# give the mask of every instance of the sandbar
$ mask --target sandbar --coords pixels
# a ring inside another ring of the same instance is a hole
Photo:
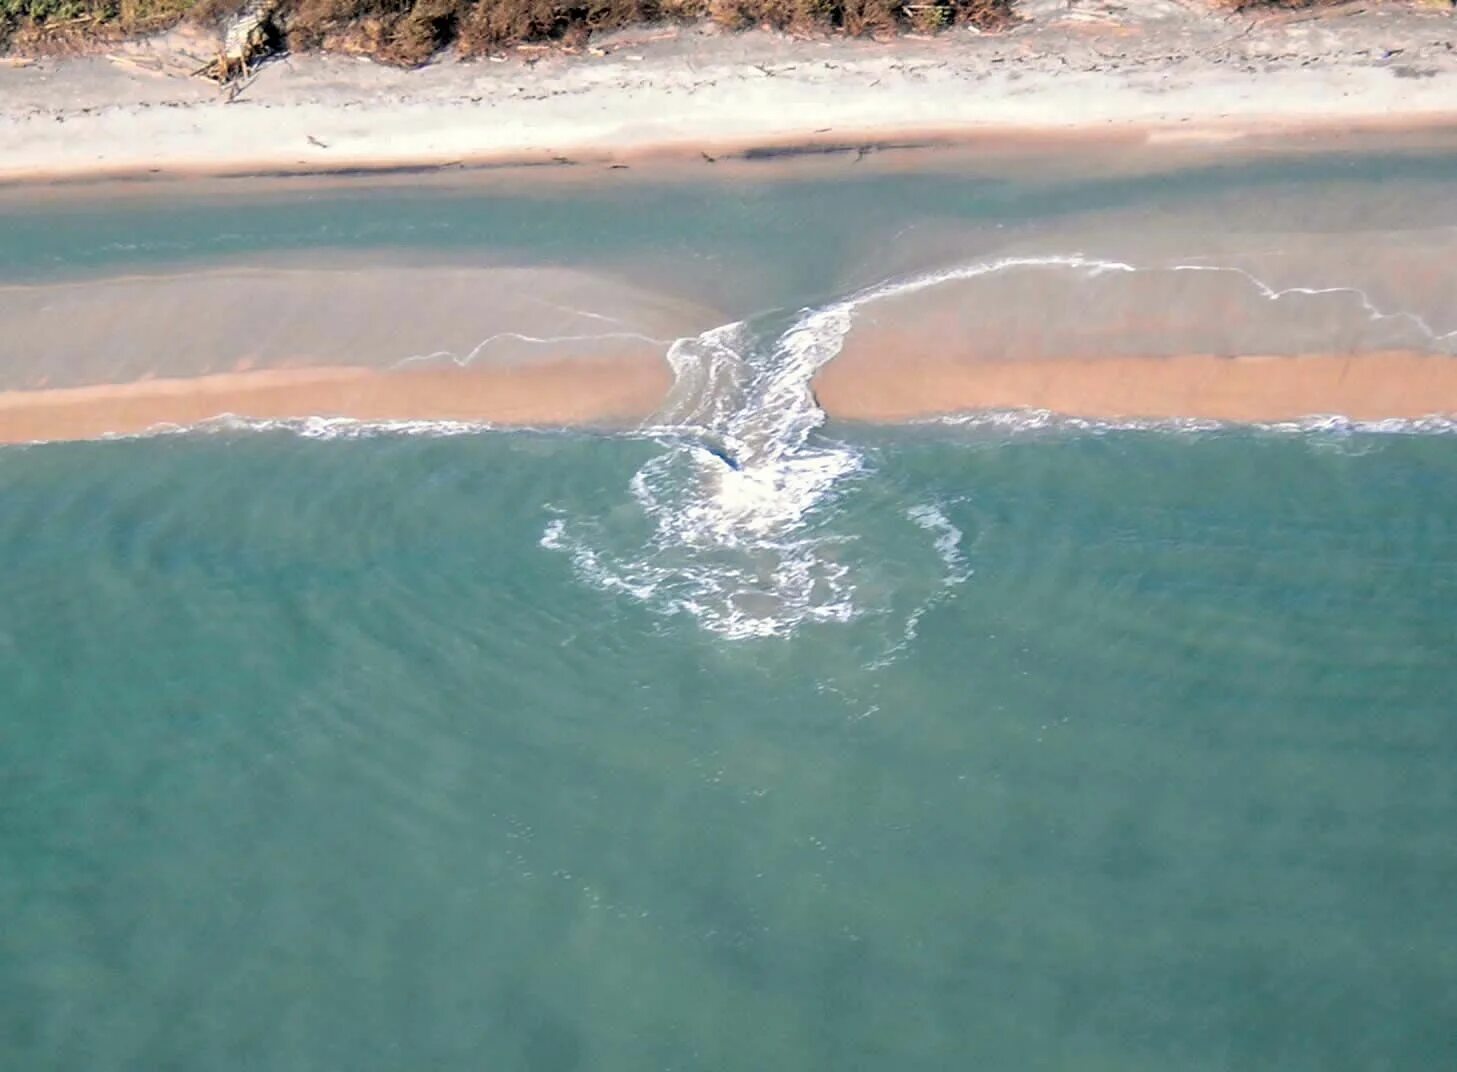
[[[1020,409],[1047,411],[1068,416],[1112,420],[1164,420],[1188,418],[1247,423],[1263,423],[1333,415],[1371,421],[1457,415],[1457,358],[1439,354],[1394,352],[1347,355],[1314,354],[1269,356],[1178,355],[1149,358],[1092,358],[966,363],[912,357],[830,366],[817,383],[817,397],[830,416],[860,421],[895,422],[941,415]]]
[[[80,387],[0,392],[0,443],[25,443],[102,438],[201,425],[225,414],[257,421],[316,417],[344,417],[365,421],[450,421],[517,426],[630,425],[653,411],[671,383],[667,368],[659,358],[618,358],[608,361],[585,358],[511,366],[488,364],[467,368],[384,371],[363,367],[272,369]]]

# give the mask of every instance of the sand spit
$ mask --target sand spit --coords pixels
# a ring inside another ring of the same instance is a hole
[[[8,329],[0,388],[0,443],[88,439],[200,424],[227,414],[255,420],[349,418],[367,421],[450,421],[539,426],[637,424],[659,409],[672,386],[668,347],[730,318],[705,304],[576,269],[321,262],[290,267],[237,265],[148,275],[0,286],[0,321]],[[1336,414],[1367,421],[1457,414],[1457,327],[1440,315],[1449,299],[1448,238],[1362,232],[1363,265],[1342,267],[1339,287],[1304,287],[1322,263],[1354,261],[1346,236],[1283,236],[1279,254],[1240,256],[1240,235],[1222,256],[1255,269],[1151,268],[1081,258],[1013,257],[1007,269],[916,287],[862,303],[837,355],[818,373],[813,389],[830,418],[890,422],[984,410],[1032,409],[1096,419],[1198,418],[1257,422]],[[1149,264],[1158,264],[1155,240],[1147,239]]]
[[[1368,421],[1457,415],[1457,357],[1409,352],[1369,354],[1224,357],[1205,355],[1146,358],[963,362],[901,356],[873,362],[832,363],[816,382],[818,400],[832,418],[886,422],[985,410],[1032,409],[1096,419],[1202,419],[1264,423],[1330,414]],[[81,387],[0,392],[0,443],[88,439],[199,425],[226,414],[258,421],[338,416],[365,421],[456,421],[508,426],[619,426],[637,423],[656,409],[671,384],[661,358],[572,359],[533,363],[388,371],[359,367],[273,369]]]
[[[375,420],[459,420],[523,425],[616,424],[638,421],[654,410],[672,382],[664,355],[672,339],[719,323],[720,313],[576,269],[313,263],[294,269],[237,265],[174,273],[0,286],[0,323],[5,324],[4,368],[0,378],[0,443],[135,434],[159,425],[189,426],[227,413],[257,419],[330,416]]]
[[[162,428],[194,426],[225,415],[264,420],[315,417],[344,417],[368,421],[454,421],[526,426],[615,425],[634,423],[652,412],[666,391],[671,377],[659,356],[646,358],[580,359],[511,366],[495,364],[463,368],[386,371],[361,367],[272,369],[110,385],[0,392],[0,444],[72,440],[136,434]]]
[[[114,55],[0,67],[0,181],[194,173],[345,172],[354,169],[501,162],[579,166],[598,171],[651,152],[675,153],[708,167],[724,152],[759,157],[791,147],[852,150],[948,139],[1099,132],[1166,144],[1218,144],[1297,128],[1410,127],[1457,123],[1457,57],[1450,11],[1396,6],[1341,9],[1326,17],[1222,17],[1205,8],[1152,0],[1123,4],[1029,0],[1018,9],[1028,21],[1006,34],[949,33],[930,40],[814,41],[760,33],[724,36],[693,28],[614,35],[595,43],[592,56],[538,55],[468,63],[445,59],[419,71],[401,71],[341,56],[300,56],[266,65],[245,86],[224,92],[189,75],[215,43],[176,35],[119,48]]]
[[[1457,357],[1419,353],[1391,352],[1353,355],[1239,356],[1186,355],[1173,357],[1014,361],[967,364],[930,357],[831,364],[815,384],[820,403],[830,415],[845,419],[887,422],[986,410],[1031,409],[1095,419],[1203,419],[1238,422],[1269,422],[1335,414],[1358,420],[1405,419],[1457,415]]]
[[[298,267],[231,265],[165,273],[0,286],[0,322],[4,327],[0,390],[70,387],[158,379],[193,382],[185,378],[248,370],[329,366],[420,369],[492,364],[501,367],[577,360],[659,363],[672,340],[721,323],[722,315],[689,302],[586,271],[561,267],[459,266],[352,263],[340,256],[300,262]]]

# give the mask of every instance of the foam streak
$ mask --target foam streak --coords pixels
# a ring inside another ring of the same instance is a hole
[[[657,437],[666,449],[636,472],[629,489],[653,534],[615,548],[605,523],[556,518],[542,538],[543,546],[568,553],[579,575],[602,590],[630,594],[661,614],[688,613],[709,629],[731,637],[787,635],[809,621],[849,621],[863,612],[855,597],[857,569],[873,569],[873,562],[856,562],[857,537],[836,530],[831,505],[867,460],[849,445],[814,437],[826,418],[811,389],[814,375],[838,354],[859,310],[872,303],[1000,273],[1028,270],[1072,271],[1091,279],[1110,274],[1159,271],[1235,273],[1267,301],[1343,294],[1354,297],[1373,320],[1398,320],[1413,326],[1432,345],[1457,336],[1457,330],[1441,332],[1416,313],[1381,309],[1359,287],[1275,287],[1241,268],[1189,263],[1150,266],[1077,254],[1004,257],[883,282],[821,307],[804,309],[780,334],[757,336],[745,322],[730,323],[672,344],[666,356],[676,378],[669,399],[641,432]],[[962,534],[938,507],[915,507],[905,517],[930,536],[942,565],[942,582],[910,611],[889,660],[913,641],[920,617],[971,574],[961,549]],[[966,422],[1005,429],[1052,427],[1103,430],[1098,423],[1020,412],[975,415]],[[1210,422],[1179,422],[1181,429]]]

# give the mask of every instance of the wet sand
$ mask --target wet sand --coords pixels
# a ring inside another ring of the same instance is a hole
[[[0,444],[89,439],[197,425],[225,415],[264,420],[316,417],[345,417],[368,421],[458,421],[524,426],[617,425],[634,423],[653,411],[670,385],[669,370],[658,356],[604,360],[583,358],[511,366],[492,363],[465,368],[384,371],[361,367],[275,369],[80,387],[0,392]]]
[[[182,271],[0,286],[0,322],[4,327],[0,390],[79,387],[267,369],[341,366],[373,369],[491,365],[504,368],[541,361],[571,364],[576,359],[658,362],[672,339],[707,329],[723,319],[717,310],[588,271],[557,267],[461,266],[369,262],[361,257],[312,257],[293,266],[235,264]]]
[[[251,419],[353,418],[365,421],[457,421],[530,426],[635,424],[657,411],[673,383],[666,355],[674,337],[690,336],[731,318],[705,304],[574,269],[384,265],[347,269],[316,264],[298,269],[223,267],[193,272],[0,287],[0,319],[8,330],[0,379],[0,443],[85,439],[197,424],[228,414]],[[1367,271],[1342,272],[1365,286],[1271,298],[1248,270],[1193,271],[1020,268],[895,294],[860,306],[839,353],[817,376],[813,389],[830,418],[890,422],[980,410],[1035,409],[1082,417],[1269,421],[1338,414],[1361,420],[1457,414],[1457,330],[1440,319],[1447,242],[1396,236],[1389,248],[1366,234]],[[1301,278],[1345,248],[1326,235],[1253,266],[1272,278]],[[1376,317],[1371,295],[1402,264],[1400,295],[1416,303]]]
[[[887,422],[986,410],[1031,409],[1097,419],[1166,419],[1193,418],[1239,422],[1267,422],[1337,414],[1359,420],[1404,419],[1457,414],[1457,357],[1407,352],[1351,355],[1239,356],[1184,355],[1172,357],[1010,361],[967,363],[903,355],[830,366],[817,383],[817,396],[828,414],[845,419]]]
[[[827,413],[844,419],[894,421],[980,410],[1027,408],[1091,418],[1197,418],[1234,421],[1274,421],[1326,414],[1369,420],[1457,414],[1457,325],[1451,305],[1452,235],[1358,232],[1349,235],[1279,235],[1277,248],[1257,254],[1232,245],[1219,262],[1181,263],[1152,257],[1137,264],[1088,258],[1089,267],[1020,268],[893,294],[862,305],[839,353],[818,375],[815,390]],[[1151,221],[1142,245],[1151,250],[1161,241]]]
[[[0,287],[0,323],[6,325],[0,381],[0,442],[33,442],[134,434],[158,427],[194,425],[226,414],[261,420],[315,417],[488,422],[515,425],[624,424],[651,414],[672,383],[663,355],[672,339],[718,323],[718,312],[582,270],[552,267],[485,267],[358,263],[316,258],[295,267],[234,265],[186,271]]]
[[[1083,417],[1268,421],[1337,414],[1371,420],[1457,414],[1457,330],[1451,285],[1457,230],[1446,201],[1447,179],[1418,174],[1385,187],[1281,185],[1215,187],[1192,200],[1151,186],[1135,205],[1064,214],[1053,200],[1043,215],[1004,229],[999,221],[911,216],[912,224],[845,240],[825,276],[788,290],[771,257],[725,252],[708,240],[695,258],[612,257],[598,249],[586,268],[429,262],[425,251],[272,252],[244,261],[136,274],[0,284],[0,443],[82,439],[196,424],[227,414],[261,420],[337,417],[374,421],[459,421],[511,425],[633,424],[656,412],[672,385],[666,356],[673,341],[769,308],[832,301],[893,279],[905,282],[857,305],[843,347],[815,379],[814,391],[831,419],[894,421],[979,410],[1036,409]],[[1082,157],[1043,153],[1025,166],[1075,167]],[[508,256],[486,244],[470,257]]]
[[[885,422],[984,410],[1032,409],[1097,419],[1202,419],[1259,422],[1338,414],[1361,420],[1457,415],[1457,358],[1439,354],[1392,352],[1349,355],[1241,356],[1183,355],[1170,357],[956,361],[923,354],[863,354],[827,367],[815,383],[818,399],[831,418]],[[225,415],[261,420],[340,417],[371,421],[459,421],[511,426],[622,426],[640,422],[660,406],[672,379],[660,355],[546,360],[528,364],[392,370],[351,367],[275,369],[80,387],[0,392],[0,442],[15,443],[98,438],[201,423]]]

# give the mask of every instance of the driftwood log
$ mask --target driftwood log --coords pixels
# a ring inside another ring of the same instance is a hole
[[[193,73],[224,85],[248,77],[253,66],[272,50],[276,32],[271,19],[281,0],[250,0],[225,28],[223,43],[216,57]]]

